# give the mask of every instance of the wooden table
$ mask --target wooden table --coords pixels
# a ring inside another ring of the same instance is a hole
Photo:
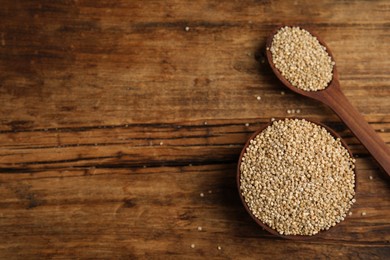
[[[318,33],[328,43],[336,59],[343,91],[386,142],[390,143],[390,1],[207,1],[108,1],[32,1],[1,0],[0,7],[0,252],[0,259],[65,258],[186,258],[276,259],[323,258],[384,259],[390,255],[390,184],[380,178],[380,172],[370,156],[330,109],[319,103],[296,95],[281,86],[264,60],[263,49],[266,37],[278,23],[302,25]],[[298,116],[320,121],[333,128],[345,138],[357,159],[357,202],[346,220],[322,236],[303,242],[283,240],[263,231],[249,217],[239,200],[235,179],[238,156],[247,138],[257,129],[272,118]],[[287,114],[294,109],[302,113]]]

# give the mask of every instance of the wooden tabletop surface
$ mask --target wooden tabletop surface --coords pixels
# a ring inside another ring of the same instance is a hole
[[[390,184],[381,177],[377,166],[364,148],[330,109],[320,103],[300,96],[284,88],[275,77],[264,59],[264,46],[267,35],[279,24],[285,23],[305,26],[320,35],[330,47],[336,60],[343,92],[386,142],[390,142],[390,1],[269,1],[265,0],[225,1],[156,1],[97,1],[93,0],[33,1],[0,0],[0,259],[61,258],[169,258],[189,259],[204,258],[257,259],[318,258],[384,259],[390,255]],[[320,121],[337,131],[346,140],[357,159],[357,201],[346,220],[321,236],[307,241],[283,240],[264,231],[252,221],[239,200],[235,179],[238,156],[248,137],[272,118],[290,117],[299,116]]]

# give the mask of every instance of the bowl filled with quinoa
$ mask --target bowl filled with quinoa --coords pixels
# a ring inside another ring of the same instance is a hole
[[[331,228],[345,219],[355,201],[355,160],[346,144],[334,131],[322,124],[304,119],[292,118],[287,118],[274,121],[255,132],[246,143],[240,155],[237,171],[237,184],[242,203],[252,218],[262,227],[271,233],[289,239],[303,239],[312,237]]]

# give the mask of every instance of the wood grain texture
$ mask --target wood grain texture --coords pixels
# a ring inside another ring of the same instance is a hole
[[[182,1],[76,1],[22,1],[0,0],[0,259],[41,258],[157,258],[284,259],[291,256],[295,259],[320,258],[384,259],[390,255],[390,184],[380,178],[380,172],[365,149],[352,135],[329,108],[317,102],[300,96],[282,87],[264,60],[263,47],[267,36],[277,24],[286,23],[303,25],[321,35],[331,49],[337,63],[341,87],[348,98],[386,143],[390,144],[390,3],[386,1]],[[239,154],[247,138],[270,119],[289,116],[287,109],[301,109],[300,116],[319,121],[331,127],[343,137],[357,158],[357,202],[350,217],[322,237],[303,242],[281,240],[262,230],[251,220],[240,203],[235,184],[235,171]]]

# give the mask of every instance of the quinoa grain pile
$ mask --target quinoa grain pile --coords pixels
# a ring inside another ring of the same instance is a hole
[[[298,27],[286,27],[288,26],[282,28],[274,35],[270,50],[272,54],[273,63],[283,76],[294,86],[306,91],[316,91],[325,89],[331,81],[333,76],[333,69],[334,63],[327,52],[325,47],[320,44],[316,37],[313,36],[307,31]]]
[[[344,219],[353,203],[355,181],[354,166],[354,160],[339,140],[334,138],[325,128],[302,119],[286,119],[276,121],[251,140],[242,158],[240,166],[240,187],[241,193],[249,209],[255,217],[282,235],[316,235],[319,231],[328,229]]]

